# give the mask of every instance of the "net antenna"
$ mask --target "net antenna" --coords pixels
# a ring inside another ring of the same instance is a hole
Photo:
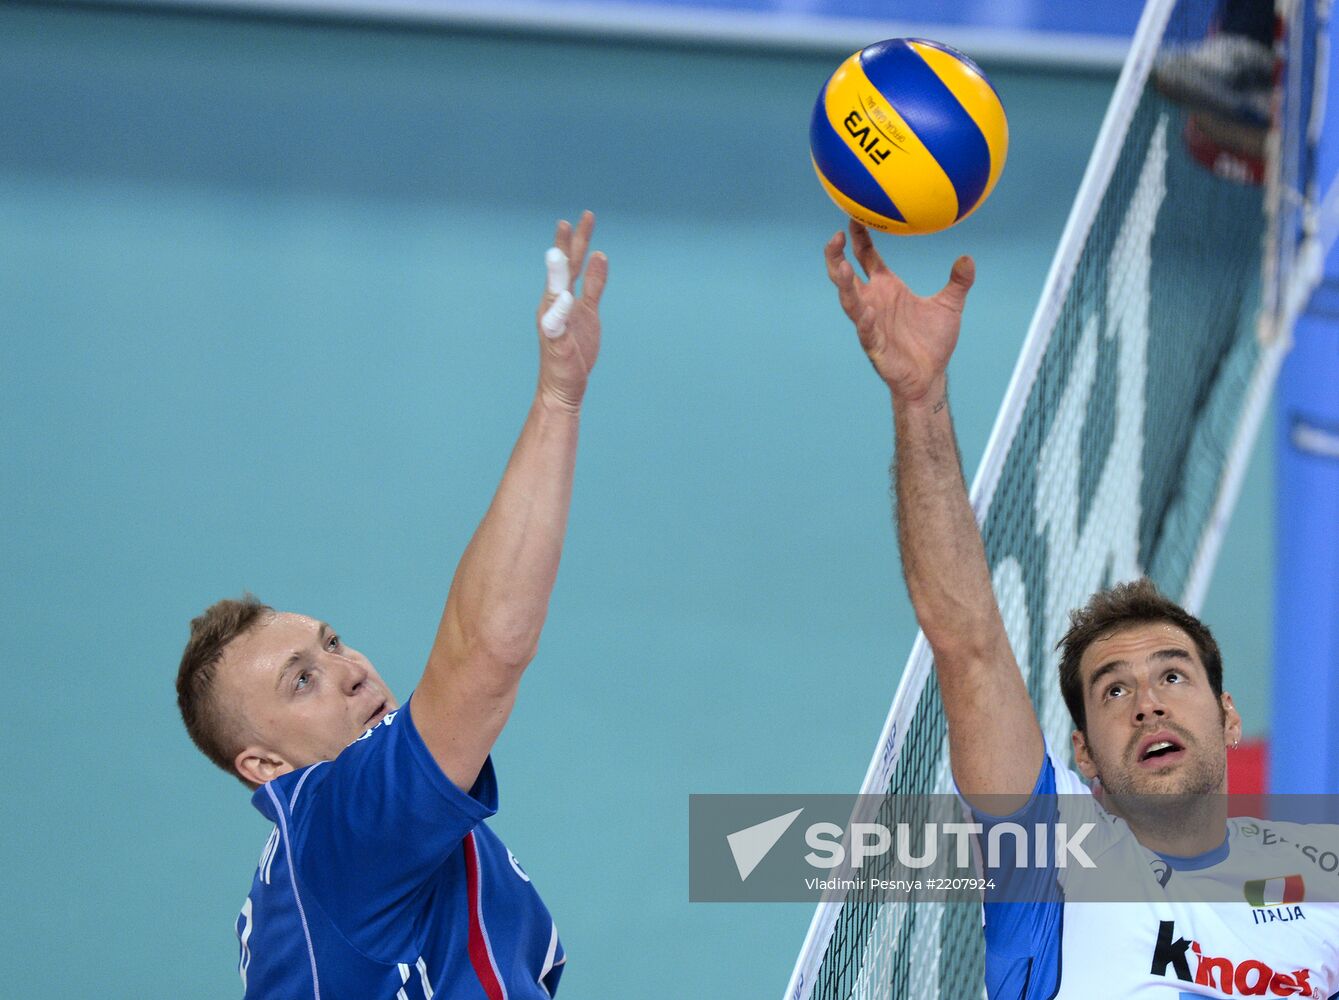
[[[1064,753],[1072,726],[1058,689],[1056,644],[1068,626],[1068,612],[1102,587],[1145,574],[1192,612],[1198,611],[1292,325],[1319,279],[1325,252],[1339,230],[1339,194],[1319,213],[1310,185],[1320,98],[1316,70],[1325,0],[1282,0],[1276,13],[1276,82],[1266,124],[1249,124],[1186,100],[1170,82],[1174,61],[1217,34],[1217,0],[1148,0],[970,493],[1004,621],[1049,746]],[[883,998],[894,1000],[984,995],[984,952],[979,905],[886,903],[849,896],[817,906],[784,999]],[[927,641],[918,634],[861,788],[863,795],[886,796],[953,792],[946,727]]]

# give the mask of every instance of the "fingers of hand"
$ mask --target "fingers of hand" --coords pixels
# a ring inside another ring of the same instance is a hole
[[[829,277],[838,290],[840,303],[849,316],[854,319],[853,311],[857,301],[859,282],[851,265],[845,258],[844,252],[845,240],[844,234],[838,232],[828,243],[825,248],[825,260]]]
[[[545,252],[545,261],[547,272],[547,291],[555,296],[570,289],[571,278],[568,258],[564,251],[555,245]]]
[[[570,247],[567,252],[573,268],[573,274],[580,274],[586,253],[588,249],[595,222],[594,214],[588,210],[583,212],[573,233]]]
[[[591,256],[585,272],[582,288],[582,301],[593,309],[597,308],[608,276],[608,260],[604,252],[596,251]]]
[[[853,317],[855,321],[858,335],[861,343],[867,352],[875,348],[879,339],[877,333],[877,322],[878,314],[877,310],[872,304],[859,310],[858,315]]]
[[[868,277],[887,269],[874,245],[868,229],[852,219],[850,226],[853,252]]]
[[[975,267],[973,259],[969,256],[963,255],[955,262],[949,279],[961,286],[966,290],[971,287],[975,279]]]
[[[595,221],[594,214],[588,210],[583,212],[575,228],[566,220],[560,220],[555,229],[553,246],[546,254],[546,264],[548,271],[547,293],[555,295],[564,290],[571,290],[581,274]]]
[[[541,317],[540,324],[545,336],[551,339],[559,337],[566,331],[567,321],[574,302],[571,292],[564,288],[557,295],[553,302]]]
[[[974,282],[975,276],[974,262],[971,257],[963,255],[955,261],[948,281],[939,294],[941,301],[960,312],[964,308],[966,297]]]
[[[564,256],[569,256],[569,252],[571,244],[572,228],[569,222],[565,219],[559,221],[555,229],[553,244],[556,248],[563,252]]]
[[[849,262],[842,260],[838,266],[836,275],[833,280],[837,287],[841,306],[850,318],[855,319],[860,302],[860,291],[863,286]]]
[[[837,284],[837,273],[840,265],[844,260],[845,237],[843,233],[837,232],[826,244],[824,250],[824,256],[830,279]]]

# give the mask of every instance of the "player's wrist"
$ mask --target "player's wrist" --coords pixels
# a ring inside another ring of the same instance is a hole
[[[908,412],[938,412],[948,405],[947,374],[942,372],[928,381],[909,385],[887,380],[894,408]]]
[[[570,387],[556,386],[541,380],[537,388],[533,407],[544,415],[564,419],[578,419],[583,405],[585,386],[579,392]]]

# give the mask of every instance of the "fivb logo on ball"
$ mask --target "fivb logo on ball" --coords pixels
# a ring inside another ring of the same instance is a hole
[[[939,43],[918,39],[890,39],[862,49],[843,63],[820,92],[811,121],[810,142],[814,165],[824,189],[843,211],[870,227],[897,234],[931,233],[949,227],[973,212],[993,190],[1005,162],[1008,144],[1007,120],[997,94],[981,70],[967,56]]]

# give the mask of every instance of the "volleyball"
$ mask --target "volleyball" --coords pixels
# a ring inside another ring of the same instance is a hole
[[[990,195],[1002,171],[1008,148],[1008,123],[997,93],[980,68],[967,56],[936,41],[898,38],[866,46],[842,63],[823,87],[815,103],[810,130],[811,157],[820,181],[832,200],[853,219],[878,230],[905,235],[938,232],[966,218]]]

